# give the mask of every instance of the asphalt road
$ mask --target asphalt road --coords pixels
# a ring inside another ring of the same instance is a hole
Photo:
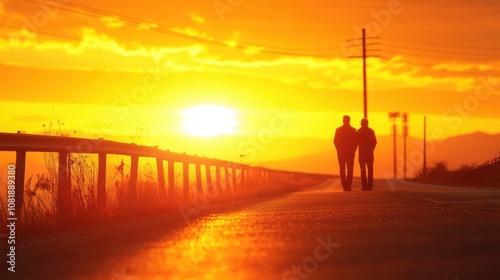
[[[354,182],[353,192],[342,192],[338,180],[331,180],[311,190],[270,197],[219,204],[208,204],[207,208],[189,212],[193,208],[185,208],[184,216],[188,215],[191,222],[187,224],[180,210],[172,213],[96,226],[83,231],[37,236],[25,241],[17,256],[18,264],[14,278],[11,272],[6,279],[203,279],[378,279],[500,279],[500,188],[455,188],[418,185],[400,182],[390,188],[385,180],[376,181],[373,192],[360,192],[359,182]]]

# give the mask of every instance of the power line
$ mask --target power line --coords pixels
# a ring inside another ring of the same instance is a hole
[[[466,56],[484,58],[488,59],[489,58],[496,58],[500,56],[493,54],[481,53],[461,52],[441,50],[433,50],[425,47],[423,48],[418,46],[412,47],[403,46],[395,44],[389,43],[384,43],[384,46],[387,46],[392,48],[396,48],[400,50],[404,50],[409,51],[416,52],[433,55],[440,55],[438,56],[447,55],[455,55]],[[393,51],[395,50],[391,50],[389,51]]]
[[[78,38],[65,35],[63,35],[52,33],[40,31],[35,32],[37,33],[49,36],[62,38],[66,39],[79,41],[80,39]],[[14,29],[21,30],[25,30],[25,28],[4,24],[0,23],[0,27]],[[12,39],[12,37],[9,37],[9,39]]]
[[[495,51],[499,52],[500,48],[494,48],[482,46],[462,45],[455,45],[457,44],[452,45],[432,44],[425,43],[416,41],[412,41],[398,38],[390,36],[384,36],[382,39],[390,41],[403,43],[413,45],[429,46],[433,47],[450,49],[472,49],[488,51]]]
[[[432,44],[419,41],[412,41],[385,35],[383,39],[384,43],[384,47],[382,52],[387,53],[401,55],[406,55],[434,60],[437,58],[450,58],[466,60],[478,59],[481,60],[497,60],[500,56],[500,48],[493,48],[485,46],[460,45],[454,44],[455,45]],[[390,48],[385,48],[386,45]]]
[[[119,19],[125,23],[136,27],[142,24],[147,24],[157,26],[153,31],[177,37],[225,47],[229,47],[226,39],[211,35],[206,38],[195,35],[187,35],[181,32],[173,30],[175,27],[146,20],[102,9],[75,3],[68,2],[63,4],[70,8],[61,7],[61,10],[84,15],[96,18],[100,18],[103,16],[114,17]],[[474,48],[485,51],[499,51],[500,49],[471,46],[443,46],[414,42],[389,36],[383,39],[397,44],[395,45],[387,44],[391,46],[408,50],[427,53],[442,53],[448,55],[452,54],[477,57],[484,57],[495,56],[492,54],[484,54],[461,52],[455,52],[434,50],[428,48],[451,48],[458,49],[466,47],[467,49]],[[267,45],[242,41],[238,41],[236,45],[231,47],[233,48],[245,50],[262,47],[268,49],[258,50],[259,52],[277,55],[302,56],[324,58],[330,58],[341,57],[331,55],[308,53],[301,53],[293,51],[319,52],[318,51],[340,50],[340,47],[306,48],[276,47]],[[23,0],[29,3],[48,6],[48,4],[39,2],[32,0]],[[362,38],[353,38],[346,41],[358,41]],[[366,37],[366,39],[376,39],[376,37]],[[416,50],[415,45],[421,46]],[[408,44],[414,47],[405,46]]]
[[[60,7],[61,10],[97,18],[104,16],[113,17],[120,19],[125,23],[136,27],[142,24],[150,24],[159,27],[152,29],[153,31],[182,38],[219,46],[228,47],[227,40],[216,36],[209,36],[206,38],[194,35],[187,35],[181,32],[173,30],[175,27],[146,20],[114,12],[77,3],[68,2],[66,3],[59,3],[67,7]],[[259,50],[259,52],[277,55],[302,56],[324,58],[330,58],[341,57],[331,55],[307,53],[299,53],[293,51],[304,51],[308,52],[325,51],[339,49],[339,47],[335,47],[313,48],[309,49],[301,48],[279,47],[242,41],[238,41],[236,46],[232,46],[232,48],[246,50],[260,47],[268,49]],[[388,36],[386,40],[407,44],[411,44],[412,46],[419,45],[421,49],[410,48],[406,46],[394,46],[397,48],[402,48],[408,50],[428,53],[429,52],[439,52],[435,50],[426,50],[424,46],[429,46],[433,48],[452,48],[456,49],[463,48],[472,48],[484,51],[499,51],[500,49],[496,48],[490,48],[474,46],[455,45],[442,46],[416,42]],[[489,57],[491,54],[484,54],[442,51],[440,52],[447,55],[451,53],[459,55],[481,57]],[[50,6],[49,4],[31,0],[23,0],[26,2],[38,5]],[[362,38],[348,39],[348,41],[358,41]],[[376,37],[367,37],[364,39],[373,39]]]
[[[149,21],[110,11],[75,3],[68,2],[66,3],[59,3],[66,6],[58,8],[61,10],[101,19],[103,16],[114,17],[122,20],[125,24],[138,27],[143,24],[148,24],[158,26],[153,31],[172,36],[219,46],[230,47],[227,42],[223,42],[224,39],[214,36],[208,36],[205,38],[195,35],[187,35],[181,32],[172,30],[174,27]],[[443,46],[414,42],[389,36],[385,45],[397,49],[382,49],[381,51],[386,53],[403,54],[427,58],[434,57],[442,58],[443,56],[458,55],[478,58],[489,59],[496,57],[494,54],[484,53],[470,53],[462,51],[458,52],[432,49],[435,48],[452,48],[457,49],[464,48],[464,46]],[[297,56],[319,58],[342,58],[342,56],[336,56],[328,54],[322,54],[294,52],[292,51],[324,51],[338,49],[340,52],[340,47],[329,47],[309,49],[305,49],[286,47],[273,47],[268,45],[239,41],[232,48],[248,51],[249,49],[262,47],[267,49],[257,51],[263,53],[276,55]],[[471,47],[486,51],[498,51],[499,49],[474,46],[467,46],[469,51]],[[50,6],[46,3],[38,2],[33,0],[23,0],[32,4]],[[73,37],[58,34],[57,37],[74,40],[80,40]],[[355,42],[362,40],[362,38],[354,38],[346,41]],[[38,33],[53,36],[55,35],[46,32],[38,31]],[[370,49],[365,52],[380,51],[377,49]],[[365,37],[365,39],[377,39],[377,37]],[[365,45],[374,45],[379,43],[365,43]],[[349,46],[351,47],[362,46],[358,44]],[[363,56],[351,56],[352,58]]]
[[[111,15],[118,17],[124,18],[140,23],[150,23],[155,24],[162,27],[170,29],[170,30],[175,29],[175,27],[157,23],[149,22],[145,20],[138,18],[129,16],[114,12],[108,11],[101,9],[92,7],[85,5],[69,2],[68,1],[67,5],[73,6],[98,12],[102,15],[108,16]],[[253,47],[263,47],[273,49],[284,50],[307,51],[323,51],[327,50],[338,49],[338,46],[325,47],[317,48],[300,48],[280,47],[261,44],[243,41],[238,42],[245,45],[249,45]],[[228,40],[221,37],[213,36],[209,36],[219,40]],[[26,0],[24,1],[35,2],[32,0]],[[177,34],[183,34],[178,32],[172,31]]]
[[[474,69],[461,71],[462,70],[453,70],[444,68],[436,69],[431,69],[434,67],[439,66],[439,64],[431,63],[424,63],[422,62],[412,63],[411,62],[407,64],[410,66],[424,67],[429,67],[426,71],[431,71],[438,72],[440,71],[452,73],[455,75],[483,75],[488,74],[499,75],[500,71],[493,71],[489,69],[485,70],[472,70]],[[388,65],[394,64],[397,62],[386,61]]]
[[[158,28],[153,28],[152,31],[172,36],[201,42],[214,45],[239,49],[246,51],[253,48],[260,47],[278,49],[276,50],[259,50],[259,52],[277,55],[300,56],[326,58],[336,58],[332,55],[327,55],[279,51],[279,49],[316,51],[321,50],[332,50],[336,48],[330,47],[315,49],[300,49],[290,48],[272,47],[260,44],[257,44],[240,41],[237,46],[230,46],[225,42],[220,40],[228,41],[229,40],[211,36],[207,36],[210,38],[204,38],[199,36],[189,35],[176,31],[173,31],[174,27],[140,19],[92,7],[74,3],[67,3],[60,3],[62,4],[83,9],[88,12],[78,11],[70,8],[60,7],[61,10],[69,12],[101,19],[100,18],[103,16],[113,17],[118,18],[128,25],[138,27],[143,24],[148,24],[158,26]],[[31,0],[23,0],[26,2],[38,5],[51,6],[46,3],[39,2]]]
[[[85,5],[68,2],[67,5],[69,5],[91,10],[96,11],[106,16],[113,15],[118,17],[130,19],[131,21],[135,21],[138,23],[149,23],[157,25],[166,28],[171,29],[175,29],[175,27],[157,23],[149,22],[146,20],[141,19],[128,16],[121,14],[87,6]],[[273,49],[284,50],[307,51],[323,51],[335,49],[338,49],[338,47],[334,47],[308,48],[300,48],[280,47],[267,45],[243,41],[239,41],[239,43],[246,45],[254,47],[263,47]],[[212,38],[220,40],[228,40],[221,37],[211,35]],[[178,34],[183,34],[178,32],[173,31],[173,33]],[[32,0],[25,0],[28,1]]]

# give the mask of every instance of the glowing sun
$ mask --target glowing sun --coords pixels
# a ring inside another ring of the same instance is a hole
[[[234,134],[236,132],[235,128],[237,124],[236,116],[236,112],[232,109],[226,107],[211,105],[203,105],[201,106],[191,107],[183,112],[183,120],[182,124],[184,133],[195,136],[204,137],[212,137],[222,135]]]

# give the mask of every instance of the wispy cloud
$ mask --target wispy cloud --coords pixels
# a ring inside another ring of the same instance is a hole
[[[236,50],[239,38],[237,33],[228,42],[229,48],[218,47],[214,49],[196,43],[182,46],[152,46],[135,42],[123,43],[117,38],[90,28],[83,28],[80,41],[73,42],[43,39],[37,40],[36,33],[24,34],[18,38],[29,38],[25,40],[14,40],[0,39],[0,58],[5,64],[36,68],[51,68],[93,71],[142,72],[150,62],[159,62],[172,72],[195,72],[226,73],[272,80],[285,84],[316,89],[339,90],[362,90],[360,61],[341,58],[302,57],[261,55],[266,49],[262,47],[248,47],[242,50]],[[370,59],[369,64],[370,87],[380,90],[386,89],[429,88],[451,91],[466,91],[472,89],[477,83],[476,79],[458,75],[458,72],[474,70],[486,72],[496,67],[492,64],[479,64],[451,62],[427,66],[411,65],[404,56],[397,56],[390,59]],[[200,38],[212,39],[207,35],[191,28],[181,28],[178,32]],[[238,58],[228,58],[222,54],[238,51]]]
[[[158,27],[158,25],[154,23],[141,23],[135,28],[138,30],[150,30]]]
[[[16,38],[29,38],[24,40],[10,39],[0,39],[0,57],[5,64],[44,69],[50,68],[74,70],[97,71],[128,71],[133,72],[144,71],[144,66],[152,62],[165,61],[174,56],[176,60],[187,59],[199,55],[205,51],[204,47],[197,44],[175,47],[148,46],[136,44],[132,47],[119,42],[114,38],[89,28],[83,28],[81,40],[76,42],[47,40],[48,39],[38,40],[35,35],[29,37],[20,35]]]
[[[185,27],[180,27],[176,28],[172,28],[171,31],[181,34],[186,35],[193,37],[205,39],[210,40],[214,40],[214,38],[205,33],[201,32],[191,28]]]
[[[444,63],[438,64],[432,67],[432,70],[444,70],[457,72],[461,72],[473,70],[482,70],[480,71],[490,70],[493,68],[491,65],[483,64],[472,64],[468,63],[464,64],[462,63],[454,62],[452,63]]]
[[[194,13],[191,13],[189,16],[192,21],[200,24],[204,24],[206,20],[202,17]]]
[[[115,29],[116,28],[120,28],[124,26],[126,24],[122,20],[116,17],[105,16],[100,19],[101,22],[104,23],[107,28]]]

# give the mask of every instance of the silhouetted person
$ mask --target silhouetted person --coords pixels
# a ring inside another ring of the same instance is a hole
[[[344,191],[350,191],[352,183],[355,152],[357,147],[356,136],[356,129],[350,125],[350,117],[346,115],[343,118],[343,126],[336,129],[335,136],[333,141],[337,151],[337,155],[340,168],[340,173],[341,181]],[[347,177],[346,174],[346,167],[347,169]]]
[[[361,128],[357,130],[356,134],[357,136],[357,142],[359,146],[358,151],[358,157],[360,165],[361,173],[362,186],[363,186],[362,190],[372,190],[373,184],[373,172],[374,152],[377,142],[374,130],[368,127],[368,120],[364,118],[361,121]]]

